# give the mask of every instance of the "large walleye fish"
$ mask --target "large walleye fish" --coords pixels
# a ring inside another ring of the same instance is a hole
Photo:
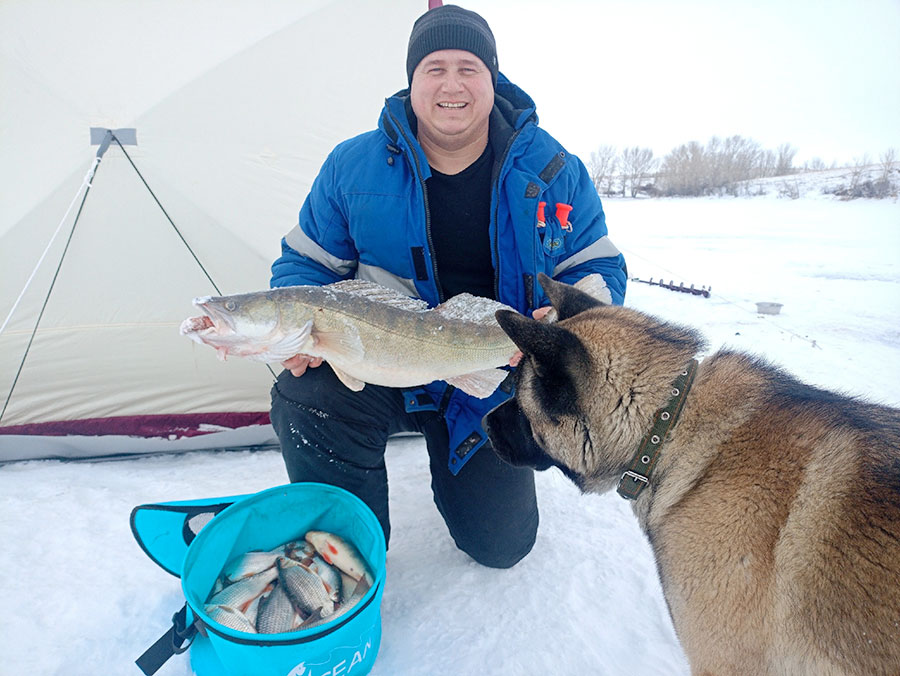
[[[509,308],[498,302],[464,293],[430,310],[426,303],[373,283],[360,280],[348,280],[324,286],[294,286],[232,296],[195,298],[193,303],[206,314],[184,320],[180,333],[216,349],[221,359],[231,355],[267,362],[279,362],[299,353],[326,359],[342,383],[358,392],[367,383],[393,387],[411,387],[442,379],[471,395],[482,398],[489,396],[508,373],[498,367],[506,365],[518,349],[495,322],[494,311]]]

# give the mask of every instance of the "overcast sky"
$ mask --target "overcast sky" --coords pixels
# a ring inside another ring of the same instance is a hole
[[[649,147],[660,157],[682,143],[738,134],[755,140],[768,150],[788,142],[798,149],[795,165],[819,156],[825,163],[850,161],[867,153],[874,160],[889,147],[900,148],[900,0],[500,0],[459,0],[459,4],[483,14],[496,34],[500,69],[535,99],[542,126],[585,161],[600,144]]]

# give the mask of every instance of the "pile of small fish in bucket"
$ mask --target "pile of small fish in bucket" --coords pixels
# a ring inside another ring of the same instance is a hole
[[[270,551],[251,551],[231,559],[225,566],[205,605],[205,611],[217,624],[248,633],[281,633],[310,628],[332,621],[354,607],[373,584],[373,577],[356,547],[339,536],[321,531],[308,531],[302,540],[290,541]]]

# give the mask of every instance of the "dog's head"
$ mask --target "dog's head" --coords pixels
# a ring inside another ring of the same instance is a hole
[[[644,433],[651,427],[653,413],[667,402],[673,377],[703,346],[703,340],[689,329],[664,323],[632,310],[606,305],[573,287],[540,275],[541,284],[559,316],[558,323],[546,324],[511,311],[497,311],[497,321],[524,354],[516,373],[516,396],[493,410],[485,417],[484,424],[496,453],[508,463],[542,469],[557,466],[584,491],[600,492],[614,486]]]

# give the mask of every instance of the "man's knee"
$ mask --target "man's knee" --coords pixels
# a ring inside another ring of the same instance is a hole
[[[473,537],[469,534],[453,536],[457,546],[479,564],[489,567],[503,569],[511,568],[529,554],[535,544],[537,531],[537,513],[534,514],[533,528],[530,524],[523,529],[514,533],[507,533],[503,538],[489,537]]]

